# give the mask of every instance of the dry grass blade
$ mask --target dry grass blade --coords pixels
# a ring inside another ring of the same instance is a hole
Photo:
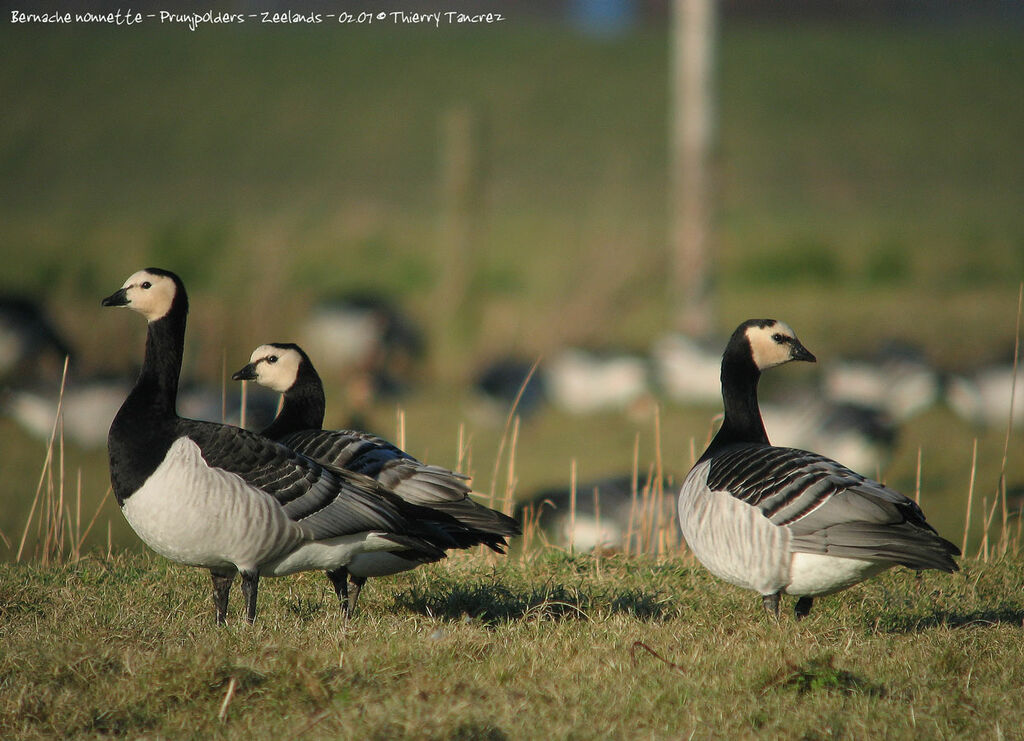
[[[967,554],[969,527],[970,527],[972,506],[976,477],[977,465],[978,443],[977,436],[973,441],[972,458],[965,518],[964,528],[961,549],[961,554]]]
[[[513,510],[514,496],[517,483],[516,472],[516,454],[518,442],[520,425],[519,416],[515,416],[513,423],[509,451],[504,496],[501,511],[506,514],[511,516]]]
[[[524,378],[511,405],[505,423],[495,459],[492,476],[488,507],[494,508],[498,475],[505,449],[508,444],[509,435],[514,421],[517,417],[516,412],[527,387],[537,370],[541,361],[539,356]]]
[[[1006,498],[1006,472],[1010,442],[1012,435],[1014,420],[1015,402],[1017,390],[1017,374],[1019,369],[1022,307],[1024,309],[1024,281],[1019,286],[1015,333],[1014,355],[1008,418],[1003,451],[1000,468],[998,496],[1002,505],[1002,526],[999,543],[999,554],[1005,554],[1009,547],[1008,508]]]
[[[50,478],[53,459],[53,449],[57,434],[61,426],[63,403],[70,357],[65,357],[55,419],[48,442],[45,459],[36,490],[16,556],[16,562],[20,562],[35,513],[43,491],[44,483]]]
[[[238,684],[237,678],[233,675],[229,681],[225,694],[218,713],[218,720],[223,723],[226,719],[229,706],[235,694]]]
[[[664,664],[671,670],[676,673],[685,676],[685,672],[681,666],[675,663],[669,661],[648,645],[641,641],[634,641],[630,650],[631,662],[634,667],[638,666],[637,649],[642,649]]]
[[[574,554],[576,524],[576,509],[577,479],[576,460],[572,458],[570,472],[570,520],[568,549],[570,554]]]
[[[624,552],[628,555],[632,554],[632,548],[634,529],[636,521],[638,502],[639,451],[639,431],[634,437],[633,453],[630,484],[631,488],[631,503],[625,539],[625,543]]]
[[[112,494],[112,488],[108,486],[104,495],[101,499],[91,519],[84,532],[79,538],[77,545],[77,549],[80,555],[81,547],[91,531],[101,512],[106,502]],[[108,520],[108,534],[110,523]],[[79,523],[80,526],[80,518]]]

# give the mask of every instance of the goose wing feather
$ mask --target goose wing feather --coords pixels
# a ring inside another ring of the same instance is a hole
[[[325,466],[255,433],[228,426],[182,419],[180,430],[198,445],[207,464],[230,472],[276,499],[290,519],[299,522],[309,537],[315,540],[368,531],[381,531],[439,540],[447,546],[450,539],[438,527],[413,519],[414,511],[371,479],[362,475]]]
[[[959,549],[934,531],[915,502],[898,492],[858,474],[827,457],[801,450],[758,444],[743,444],[726,449],[712,459],[707,484],[714,491],[725,491],[756,508],[775,525],[788,528],[792,535],[791,547],[797,551],[871,560],[889,560],[913,568],[934,568],[950,572],[958,568],[952,556],[959,555]]]
[[[328,431],[308,430],[287,435],[282,442],[290,448],[302,454],[337,467],[360,473],[375,479],[408,503],[447,514],[463,525],[484,534],[517,535],[522,531],[513,518],[478,504],[469,497],[471,491],[467,477],[442,467],[422,463],[382,438],[356,431]],[[490,546],[504,540],[483,539]]]

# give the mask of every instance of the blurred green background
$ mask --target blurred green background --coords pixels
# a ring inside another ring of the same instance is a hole
[[[348,291],[376,291],[394,299],[425,331],[428,354],[414,369],[407,394],[377,399],[363,415],[367,426],[394,439],[401,408],[409,452],[445,466],[463,462],[479,491],[524,497],[539,486],[567,482],[573,459],[583,480],[631,469],[637,439],[641,471],[656,457],[654,412],[574,417],[551,407],[522,421],[510,480],[507,443],[498,459],[503,426],[477,414],[471,384],[478,367],[499,356],[546,357],[568,345],[628,348],[641,354],[674,324],[667,283],[668,33],[664,9],[654,6],[618,33],[588,34],[561,18],[514,11],[503,25],[465,28],[209,27],[202,29],[0,26],[0,291],[37,297],[78,352],[75,373],[129,372],[141,359],[144,328],[137,316],[100,310],[99,301],[138,268],[154,264],[182,274],[193,306],[184,364],[187,376],[216,386],[262,342],[293,339],[316,299]],[[714,172],[716,326],[723,336],[751,315],[786,319],[821,360],[874,350],[892,336],[917,344],[943,369],[962,372],[1005,355],[1013,345],[1019,284],[1024,276],[1024,28],[1016,17],[765,16],[726,5],[719,24]],[[940,531],[959,542],[970,475],[972,438],[978,437],[977,498],[995,492],[1006,428],[975,429],[940,405],[905,424],[884,478],[912,493],[921,449],[923,507]],[[45,445],[4,418],[0,422],[0,529],[16,548],[44,461]],[[659,398],[663,465],[681,476],[706,438],[716,407],[685,407]],[[465,251],[452,253],[446,134],[452,120],[467,122],[468,190],[454,208],[467,236]],[[105,452],[66,446],[67,488],[81,471],[83,510],[91,515],[108,485]],[[325,373],[331,427],[348,420],[343,380]],[[94,542],[106,544],[108,515],[115,543],[138,546],[109,500]],[[1010,439],[1010,483],[1024,478],[1019,439]],[[779,372],[810,385],[822,365]]]

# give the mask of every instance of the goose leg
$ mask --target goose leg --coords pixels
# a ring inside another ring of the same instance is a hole
[[[769,595],[762,595],[763,603],[766,610],[768,612],[778,621],[779,615],[779,610],[780,596],[781,592],[777,592]]]
[[[210,571],[213,584],[213,594],[216,616],[216,623],[220,625],[226,624],[226,616],[230,589],[235,577],[235,572],[225,573],[219,573]]]
[[[242,572],[241,578],[242,584],[242,592],[245,597],[246,607],[246,620],[251,624],[255,622],[258,589],[259,571],[253,572]]]
[[[802,596],[797,600],[795,607],[795,616],[797,620],[799,620],[807,616],[811,610],[813,602],[813,598],[808,596]]]
[[[343,566],[331,571],[327,571],[326,573],[333,586],[339,601],[345,613],[346,619],[349,617],[349,611],[348,604],[349,600],[348,585],[348,570]]]
[[[366,577],[352,577],[352,584],[353,588],[351,594],[350,594],[346,612],[349,617],[353,614],[362,588],[366,581]]]

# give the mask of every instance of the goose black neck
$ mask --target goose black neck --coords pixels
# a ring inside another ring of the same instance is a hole
[[[313,367],[307,362],[302,362],[296,382],[284,393],[282,408],[272,423],[263,431],[263,435],[272,439],[278,439],[295,432],[313,429],[322,429],[325,412],[325,397],[321,380]]]
[[[187,313],[172,310],[168,315],[149,324],[146,341],[144,362],[132,396],[144,401],[154,417],[171,418],[176,416],[176,400],[182,362]]]
[[[724,419],[721,427],[705,453],[704,458],[729,445],[740,443],[769,443],[759,409],[757,390],[760,373],[751,356],[749,345],[745,343],[739,344],[730,343],[723,358],[721,377],[724,406]]]

